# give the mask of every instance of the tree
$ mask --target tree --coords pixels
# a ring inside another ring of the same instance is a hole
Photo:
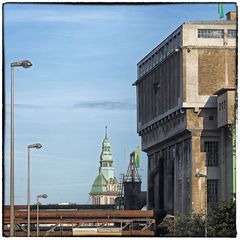
[[[191,237],[203,237],[205,232],[204,230],[205,224],[205,218],[204,214],[198,213],[193,213],[192,216],[183,214],[169,217],[165,217],[162,222],[158,226],[158,230],[161,236]],[[236,237],[236,205],[235,201],[231,200],[231,201],[222,202],[211,207],[210,213],[208,215],[208,224],[207,228],[208,236],[215,237]]]
[[[236,231],[236,202],[233,200],[229,201],[222,202],[212,207],[212,209],[209,215],[208,228],[208,236],[218,237],[236,237],[237,232]]]
[[[181,214],[171,218],[167,217],[163,221],[159,226],[160,230],[160,235],[165,236],[189,237],[194,236],[199,237],[204,236],[204,219],[203,214],[200,214],[194,213],[190,216],[191,215],[185,215]]]

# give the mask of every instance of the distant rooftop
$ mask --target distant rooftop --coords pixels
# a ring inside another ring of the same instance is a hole
[[[223,25],[227,24],[225,25],[230,24],[236,24],[236,21],[234,20],[213,20],[211,21],[192,21],[182,23],[184,24],[197,24],[195,25],[202,24],[211,24],[215,25],[213,24],[219,25],[219,24]]]

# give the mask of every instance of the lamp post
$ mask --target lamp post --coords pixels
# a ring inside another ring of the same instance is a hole
[[[28,232],[27,230],[28,234],[28,237],[30,237],[30,149],[33,148],[39,149],[43,147],[42,146],[40,143],[38,143],[34,144],[28,145],[28,193],[27,197],[28,201]]]
[[[28,68],[32,66],[32,64],[30,61],[26,60],[24,60],[20,61],[11,63],[11,124],[10,122],[11,128],[11,148],[10,172],[10,237],[13,237],[14,235],[14,228],[15,230],[14,221],[14,67],[19,67]]]
[[[208,234],[207,227],[207,175],[205,174],[203,174],[199,172],[198,171],[195,175],[195,177],[199,178],[201,177],[205,178],[205,237],[207,237],[207,232]]]
[[[46,198],[49,196],[46,194],[41,194],[43,195],[38,195],[37,198],[37,238],[39,235],[39,198]]]

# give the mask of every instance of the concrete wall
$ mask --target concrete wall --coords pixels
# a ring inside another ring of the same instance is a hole
[[[209,180],[218,180],[218,200],[224,200],[230,197],[232,184],[232,171],[231,140],[228,136],[228,128],[218,128],[217,96],[213,94],[220,88],[235,86],[236,72],[236,39],[227,38],[228,29],[236,29],[236,23],[230,21],[206,22],[184,24],[176,31],[181,31],[182,45],[180,49],[165,56],[165,60],[154,66],[136,81],[137,91],[138,131],[142,141],[142,150],[148,154],[148,208],[157,210],[164,209],[168,214],[199,212],[205,212],[206,188],[207,183],[205,177],[198,178],[194,176],[198,172],[206,174]],[[206,156],[204,144],[211,141],[217,142],[219,151],[218,156],[218,165],[206,167]],[[224,29],[224,38],[212,39],[198,38],[198,29]],[[153,50],[137,65],[139,66],[153,54],[155,50]],[[229,94],[229,102],[233,101],[233,96]],[[163,43],[170,42],[170,37]]]
[[[235,120],[236,109],[235,108],[235,94],[236,96],[235,89],[233,88],[231,89],[221,89],[222,93],[219,94],[217,98],[218,119],[218,127],[222,127],[228,124],[233,124]]]
[[[235,119],[236,110],[235,103],[235,99],[236,91],[228,91],[227,96],[227,120],[228,118],[227,123],[229,124],[233,124]]]
[[[236,30],[236,22],[234,21],[210,21],[208,22],[192,22],[186,23],[182,25],[183,37],[183,46],[187,46],[202,47],[206,48],[208,47],[225,46],[236,47],[236,39],[228,38],[227,33],[227,29]],[[224,30],[224,38],[198,38],[198,29],[215,29]]]
[[[183,107],[216,107],[216,97],[212,96],[217,90],[223,87],[231,86],[231,87],[235,86],[236,76],[236,38],[229,38],[227,31],[236,29],[236,23],[231,21],[223,21],[225,22],[220,22],[204,24],[200,22],[191,24],[183,24],[182,29],[183,42],[182,51],[182,83],[183,87],[182,91],[183,95]],[[198,38],[198,29],[220,29],[224,31],[224,38]]]
[[[139,82],[137,86],[138,98],[138,103],[137,101],[139,111],[138,114],[138,128],[141,129],[146,123],[173,108],[177,106],[180,100],[180,63],[180,55],[181,54],[177,53],[172,55],[168,58],[161,64],[157,66],[149,73],[142,78]]]
[[[224,92],[226,93],[220,95],[219,97],[218,95],[217,101],[218,117],[218,127],[221,127],[227,124],[228,124],[228,112],[227,108],[228,110],[227,103],[227,92]]]

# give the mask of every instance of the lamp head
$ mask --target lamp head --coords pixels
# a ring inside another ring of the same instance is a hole
[[[11,63],[11,67],[19,67],[28,68],[32,66],[32,63],[28,60],[24,60],[20,61]]]
[[[208,176],[199,172],[198,171],[195,175],[195,177],[199,178],[202,177],[206,178]]]
[[[199,178],[200,177],[200,173],[198,171],[195,175],[195,177]]]
[[[38,149],[42,148],[42,145],[39,143],[34,144],[28,145],[28,148],[34,148]]]
[[[47,198],[49,196],[46,194],[41,194],[43,195],[39,195],[36,197],[41,198]]]

